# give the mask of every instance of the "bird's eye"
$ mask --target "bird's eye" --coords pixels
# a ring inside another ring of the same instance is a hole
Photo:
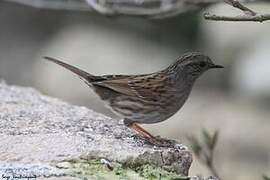
[[[205,67],[206,65],[206,63],[204,62],[200,62],[199,65],[201,67]]]

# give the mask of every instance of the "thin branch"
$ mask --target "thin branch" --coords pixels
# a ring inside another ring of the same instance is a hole
[[[244,15],[232,16],[224,16],[207,13],[204,14],[204,18],[208,20],[219,21],[246,21],[261,22],[265,21],[270,20],[270,14],[266,14],[258,13],[248,8],[236,0],[224,0],[224,2],[234,7],[243,11]]]
[[[204,16],[204,18],[208,20],[219,21],[248,21],[261,22],[265,21],[270,20],[270,14],[258,14],[258,13],[254,16],[247,15],[231,16],[224,16],[212,15],[208,13],[205,13]]]
[[[257,13],[243,5],[238,1],[236,0],[224,0],[224,2],[225,2],[236,8],[240,9],[241,10],[247,15],[255,16]]]

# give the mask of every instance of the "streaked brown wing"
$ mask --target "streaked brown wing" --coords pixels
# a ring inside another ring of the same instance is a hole
[[[117,92],[130,96],[136,96],[142,98],[154,100],[156,100],[162,96],[164,95],[173,93],[175,90],[172,85],[169,85],[170,83],[171,82],[164,78],[167,78],[161,74],[153,74],[137,76],[129,76],[117,77],[102,81],[98,82],[94,82],[93,84],[109,88]]]

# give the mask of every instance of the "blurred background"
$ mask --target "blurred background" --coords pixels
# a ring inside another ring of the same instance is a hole
[[[223,64],[226,68],[219,70],[211,70],[206,73],[197,81],[189,99],[183,108],[175,115],[165,122],[143,126],[154,134],[176,139],[187,144],[185,137],[187,134],[199,137],[203,128],[213,133],[217,128],[220,132],[220,137],[215,154],[215,164],[223,179],[244,180],[251,180],[260,179],[263,173],[270,174],[270,38],[269,34],[270,22],[260,24],[252,22],[215,22],[204,20],[202,13],[208,11],[218,14],[237,14],[242,13],[223,3],[208,6],[201,11],[190,12],[164,18],[151,18],[121,15],[113,16],[77,11],[35,8],[5,1],[0,1],[0,78],[5,80],[9,84],[33,87],[47,95],[59,98],[76,105],[86,106],[98,112],[117,118],[106,109],[96,95],[81,81],[73,74],[56,65],[43,60],[42,56],[49,56],[57,58],[81,68],[93,74],[129,74],[148,73],[160,70],[166,67],[182,54],[188,51],[199,51],[209,55],[216,64]],[[204,166],[195,158],[189,175],[201,175],[205,176],[210,174]],[[270,3],[260,4],[249,4],[255,11],[270,12]]]

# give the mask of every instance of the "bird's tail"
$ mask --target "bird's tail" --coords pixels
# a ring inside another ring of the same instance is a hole
[[[76,74],[81,78],[86,81],[89,82],[96,81],[94,80],[98,77],[96,76],[95,76],[80,69],[76,67],[63,62],[51,57],[44,57],[44,59],[48,60],[57,64],[71,71]]]

